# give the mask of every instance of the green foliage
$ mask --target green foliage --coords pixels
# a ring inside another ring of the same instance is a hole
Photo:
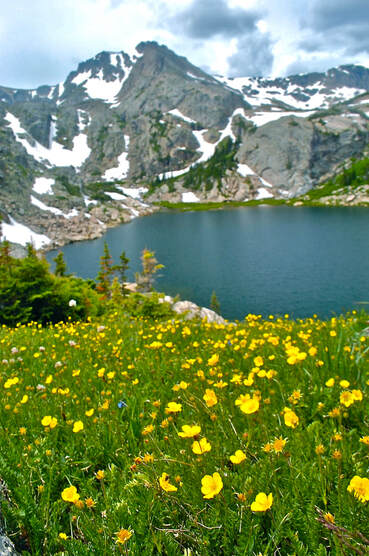
[[[164,301],[160,301],[160,295],[156,292],[151,292],[150,295],[138,293],[132,293],[124,299],[122,304],[120,305],[121,309],[134,318],[140,318],[142,317],[156,319],[164,319],[173,316],[174,314],[169,303]]]
[[[100,259],[100,269],[96,279],[97,283],[96,290],[101,295],[103,299],[108,299],[111,294],[111,285],[114,273],[113,261],[111,256],[107,242],[105,240],[104,245],[104,252]]]
[[[323,197],[331,195],[343,188],[356,188],[369,183],[369,158],[367,157],[358,160],[352,157],[351,164],[346,168],[345,168],[332,179],[321,186],[311,190],[307,193],[305,197],[311,200],[317,200]]]
[[[199,164],[195,164],[186,174],[183,182],[183,186],[192,190],[202,189],[204,186],[206,190],[211,190],[216,183],[220,187],[223,178],[228,170],[235,170],[237,167],[237,162],[235,158],[237,150],[237,144],[233,142],[230,137],[226,137],[218,144],[212,157],[205,162]]]
[[[220,314],[220,304],[216,294],[214,290],[211,295],[210,302],[210,309],[214,311],[219,314]]]
[[[35,323],[14,328],[0,327],[0,342],[2,353],[0,400],[0,469],[1,517],[19,553],[33,555],[63,554],[83,556],[116,554],[149,555],[255,555],[338,556],[368,553],[368,488],[362,484],[362,499],[348,488],[353,477],[368,477],[368,367],[369,339],[364,333],[369,315],[354,313],[322,322],[315,318],[295,321],[249,315],[243,322],[220,325],[175,318],[157,295],[135,294],[97,319],[42,327]],[[203,478],[216,472],[222,480],[222,489],[208,498],[202,490]],[[252,506],[259,492],[273,496],[271,507],[258,511]],[[205,438],[212,448],[201,455],[194,452],[196,441]],[[61,494],[72,485],[77,491],[79,500],[67,501]],[[286,407],[299,418],[293,427],[286,417]],[[247,413],[249,400],[258,401],[257,411]],[[242,462],[231,458],[239,449],[246,455]],[[126,544],[118,545],[118,532],[126,533]],[[182,437],[185,426],[201,429]],[[217,399],[207,397],[210,389]]]
[[[127,281],[127,273],[129,266],[129,260],[126,256],[125,250],[124,252],[123,250],[120,256],[119,263],[118,265],[114,265],[113,268],[114,272],[118,273],[119,282],[120,282],[121,293],[124,298],[129,292],[130,291],[126,289],[125,284]]]
[[[240,201],[212,202],[195,202],[191,203],[185,202],[172,203],[165,201],[161,201],[158,205],[166,209],[184,212],[191,211],[219,210],[225,208],[233,208],[251,206],[268,205],[272,206],[289,205],[290,201],[283,199],[264,199],[260,200]]]
[[[116,184],[121,182],[116,181],[114,182],[92,182],[84,186],[84,191],[91,199],[96,200],[102,202],[111,201],[111,198],[104,192],[117,192]],[[100,175],[100,171],[98,174]]]
[[[56,276],[50,272],[48,262],[43,258],[38,258],[32,246],[28,246],[27,256],[23,259],[17,259],[10,256],[8,242],[3,242],[0,246],[0,323],[8,325],[14,325],[31,321],[37,321],[44,324],[49,322],[53,323],[69,319],[85,319],[89,316],[98,314],[101,310],[97,294],[88,282],[78,278],[60,275]],[[75,306],[68,306],[71,299],[75,300]]]
[[[67,268],[67,267],[65,262],[63,253],[60,251],[57,255],[53,260],[55,263],[55,270],[54,272],[56,276],[65,276]]]
[[[155,252],[149,250],[145,248],[142,252],[141,257],[142,269],[141,273],[136,273],[137,290],[140,292],[149,292],[153,291],[154,287],[155,276],[160,269],[164,268],[163,264],[159,264],[155,256]]]
[[[325,110],[320,110],[308,117],[308,120],[320,119],[325,117],[339,115],[341,114],[343,110],[343,106],[340,106],[340,104],[337,104]]]
[[[81,194],[80,187],[76,185],[70,183],[70,182],[67,177],[63,175],[60,175],[55,178],[55,181],[62,185],[66,190],[69,195],[77,197],[81,197]]]

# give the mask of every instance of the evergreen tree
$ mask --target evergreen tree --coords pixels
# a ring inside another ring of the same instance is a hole
[[[116,306],[121,306],[124,300],[124,298],[122,292],[122,288],[117,277],[114,277],[111,287],[111,302]]]
[[[125,284],[127,281],[127,271],[129,267],[129,261],[130,261],[126,256],[125,250],[124,252],[123,250],[120,256],[120,264],[113,266],[114,270],[118,273],[119,281],[121,285],[121,292],[124,298],[128,293],[130,291],[125,288]]]
[[[57,255],[53,260],[56,264],[55,268],[55,272],[54,272],[56,276],[65,276],[66,274],[67,267],[64,258],[63,253],[60,251]]]
[[[154,290],[153,284],[154,285],[155,276],[156,272],[165,266],[161,264],[159,264],[155,256],[155,252],[149,250],[145,248],[142,252],[141,256],[142,268],[142,273],[136,273],[137,291],[143,292],[149,292]]]
[[[107,244],[105,241],[104,246],[104,252],[100,259],[100,268],[99,272],[97,276],[97,284],[96,289],[98,293],[102,295],[103,298],[107,299],[110,297],[111,289],[112,276],[114,271],[112,258]]]
[[[215,291],[213,290],[210,301],[210,309],[214,311],[219,314],[220,312],[220,304],[216,295]]]
[[[37,252],[33,243],[32,242],[28,242],[26,246],[26,254],[27,252],[26,258],[28,258],[32,259],[37,258]]]
[[[13,260],[11,256],[10,248],[10,244],[9,241],[5,240],[1,242],[0,243],[0,268],[2,267],[8,270],[11,265]]]

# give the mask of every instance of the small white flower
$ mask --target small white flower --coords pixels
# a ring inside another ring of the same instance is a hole
[[[69,302],[69,306],[71,307],[75,307],[76,305],[77,304],[75,299],[71,299]]]

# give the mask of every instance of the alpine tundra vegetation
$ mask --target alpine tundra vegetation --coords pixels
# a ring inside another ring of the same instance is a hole
[[[155,318],[129,315],[120,306],[112,306],[102,317],[88,317],[86,322],[69,320],[44,327],[34,321],[11,328],[3,325],[0,331],[1,361],[0,392],[1,441],[0,446],[1,514],[8,535],[22,554],[248,554],[366,554],[369,548],[367,510],[369,499],[368,454],[368,315],[353,313],[324,322],[314,318],[292,321],[288,316],[264,319],[249,314],[243,322],[219,324],[170,316]]]

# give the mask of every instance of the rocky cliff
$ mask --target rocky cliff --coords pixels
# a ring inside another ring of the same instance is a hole
[[[316,73],[272,80],[250,77],[231,79],[209,75],[165,47],[152,42],[140,43],[133,54],[104,52],[82,63],[60,84],[40,87],[34,90],[20,90],[0,87],[0,213],[3,219],[3,234],[12,241],[21,243],[32,237],[37,245],[48,245],[98,236],[108,227],[153,210],[152,201],[236,200],[296,197],[315,187],[352,156],[359,157],[369,141],[369,70],[359,66],[343,66],[321,74]]]

